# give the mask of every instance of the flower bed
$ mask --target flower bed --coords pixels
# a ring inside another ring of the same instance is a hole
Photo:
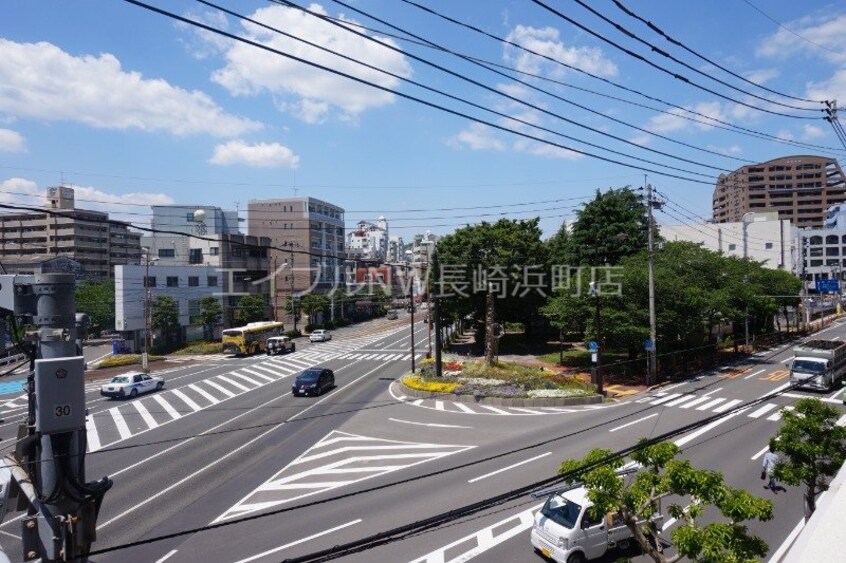
[[[418,391],[437,393],[451,393],[455,395],[473,397],[477,399],[486,397],[495,398],[516,399],[592,397],[596,394],[593,386],[577,378],[545,369],[517,364],[500,363],[490,366],[483,362],[470,362],[462,364],[458,362],[444,362],[443,377],[436,379],[434,362],[430,359],[422,361],[419,374],[406,376],[402,381],[405,386]]]

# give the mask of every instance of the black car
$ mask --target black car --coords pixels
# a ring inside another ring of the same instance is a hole
[[[292,393],[294,396],[307,395],[319,395],[325,390],[333,388],[335,384],[334,374],[332,370],[320,368],[309,368],[298,375],[292,386]]]

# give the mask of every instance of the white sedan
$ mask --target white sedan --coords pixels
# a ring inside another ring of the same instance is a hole
[[[140,372],[132,372],[122,375],[116,376],[108,383],[101,386],[101,396],[116,398],[133,398],[142,393],[161,390],[164,386],[164,379],[161,377],[153,376]]]
[[[321,329],[317,329],[312,332],[309,336],[310,342],[323,342],[331,340],[331,333],[327,330]]]

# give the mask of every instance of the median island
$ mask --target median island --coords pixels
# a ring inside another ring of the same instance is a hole
[[[466,362],[446,361],[443,365],[443,377],[436,377],[433,359],[425,359],[417,373],[405,375],[401,381],[404,393],[415,398],[439,398],[462,402],[472,402],[491,405],[524,407],[559,406],[600,403],[604,398],[596,392],[594,386],[574,376],[563,374],[544,368],[505,362],[500,362],[490,365],[483,361],[470,361]]]

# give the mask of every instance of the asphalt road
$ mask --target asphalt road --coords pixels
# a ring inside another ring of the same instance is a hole
[[[325,549],[453,509],[554,475],[562,460],[583,455],[593,446],[619,450],[643,436],[656,436],[769,394],[787,385],[783,361],[791,356],[789,348],[763,355],[736,370],[715,373],[620,402],[562,409],[489,408],[440,400],[415,400],[401,395],[393,381],[410,368],[407,316],[397,321],[381,320],[336,331],[332,342],[298,346],[297,352],[287,356],[228,359],[219,357],[200,364],[167,364],[166,390],[129,401],[103,400],[92,386],[87,395],[89,410],[88,479],[109,475],[116,483],[102,504],[93,561],[279,561]],[[345,561],[542,561],[533,554],[528,537],[532,512],[541,501],[526,497],[394,542],[341,558]],[[704,428],[675,438],[694,465],[721,471],[729,483],[766,496],[759,479],[762,450],[778,428],[778,410],[810,393],[788,393],[719,419]],[[791,489],[772,498],[777,508],[774,521],[749,525],[776,550],[802,518],[801,490]],[[292,398],[289,387],[296,372],[313,365],[327,366],[336,372],[336,388],[320,397]],[[18,514],[11,514],[0,527],[0,542],[13,561],[20,559]],[[8,444],[20,412],[6,410],[0,436]],[[426,352],[426,324],[416,324],[417,355]],[[837,326],[826,331],[824,337],[846,337],[846,328]],[[815,395],[839,405],[832,395]]]

